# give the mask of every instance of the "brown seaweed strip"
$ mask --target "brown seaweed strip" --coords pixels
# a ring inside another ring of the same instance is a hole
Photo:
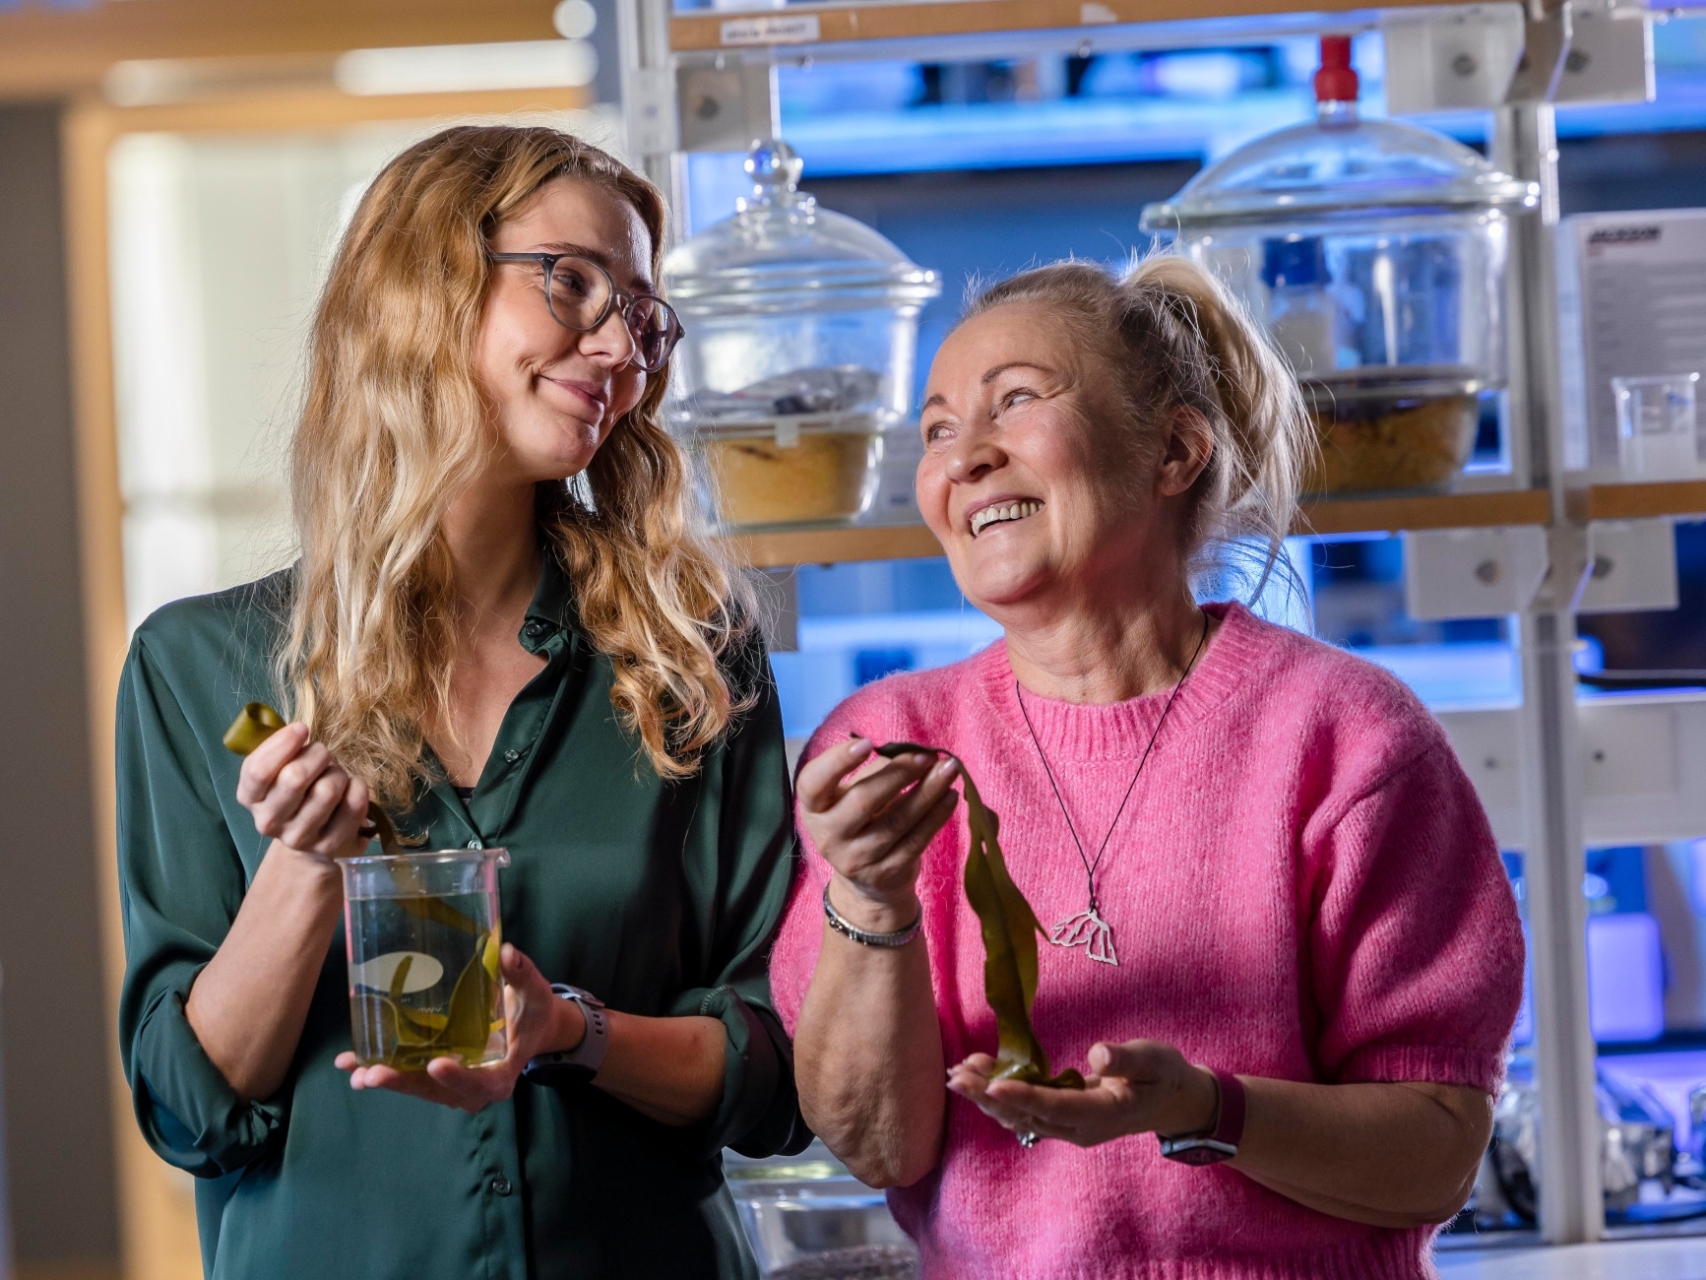
[[[985,805],[962,760],[940,749],[904,742],[877,746],[876,753],[890,759],[908,753],[947,755],[958,763],[966,802],[970,838],[963,879],[968,900],[978,917],[986,954],[985,975],[986,998],[997,1019],[998,1045],[996,1079],[1017,1079],[1038,1086],[1083,1089],[1083,1077],[1072,1068],[1051,1076],[1049,1060],[1032,1026],[1030,1015],[1037,994],[1039,921],[1009,874],[998,840],[999,817]]]

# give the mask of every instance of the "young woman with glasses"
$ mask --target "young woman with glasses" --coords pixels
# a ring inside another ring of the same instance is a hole
[[[205,1266],[216,1277],[722,1277],[755,1274],[719,1169],[724,1145],[759,1155],[804,1145],[785,1037],[771,1008],[763,961],[788,893],[792,839],[780,715],[748,598],[695,517],[685,463],[658,410],[680,324],[654,291],[665,216],[658,191],[606,154],[552,129],[454,128],[412,147],[387,166],[364,197],[338,252],[312,327],[307,398],[294,441],[292,499],[301,557],[290,569],[242,588],[167,605],[137,630],[121,690],[118,763],[128,967],[120,1016],[123,1056],[143,1132],[162,1157],[195,1175]],[[447,1056],[414,1073],[357,1062],[350,1045],[338,858],[361,852],[370,798],[418,848],[505,846],[512,862],[503,879],[508,1057],[474,1070]],[[221,748],[221,733],[249,700],[277,701],[293,720],[242,762]]]

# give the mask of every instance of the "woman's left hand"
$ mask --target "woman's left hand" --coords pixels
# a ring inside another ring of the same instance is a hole
[[[352,1089],[384,1088],[472,1113],[509,1098],[528,1060],[543,1052],[572,1049],[584,1034],[585,1022],[577,1002],[559,999],[531,960],[511,944],[501,948],[500,971],[503,978],[508,1044],[504,1059],[482,1067],[466,1067],[459,1058],[448,1056],[433,1059],[423,1071],[401,1071],[386,1065],[363,1066],[353,1052],[340,1053],[334,1065],[349,1072]]]
[[[1090,1147],[1122,1136],[1152,1131],[1169,1137],[1204,1132],[1214,1123],[1219,1094],[1213,1074],[1190,1065],[1173,1045],[1139,1039],[1121,1044],[1096,1044],[1087,1055],[1092,1072],[1083,1090],[1034,1086],[1014,1080],[991,1080],[998,1063],[988,1054],[975,1054],[948,1071],[948,1089],[970,1100],[1006,1128]]]

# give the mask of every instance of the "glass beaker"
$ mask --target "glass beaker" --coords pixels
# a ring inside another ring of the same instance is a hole
[[[1696,394],[1699,372],[1678,375],[1611,378],[1618,422],[1621,469],[1627,478],[1661,480],[1693,477],[1699,473]]]
[[[472,1067],[501,1060],[507,1047],[499,954],[502,936],[497,870],[510,863],[506,849],[455,849],[342,859],[344,884],[346,945],[354,1052],[364,1065],[386,1064],[401,1070],[421,1070],[435,1057],[454,1056]]]

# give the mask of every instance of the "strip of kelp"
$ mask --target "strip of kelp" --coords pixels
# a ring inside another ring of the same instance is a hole
[[[986,953],[985,976],[986,998],[996,1017],[998,1030],[997,1079],[1015,1079],[1042,1086],[1083,1089],[1084,1078],[1073,1068],[1051,1076],[1049,1059],[1030,1022],[1038,985],[1038,936],[1042,931],[1034,912],[1009,875],[998,839],[999,817],[983,801],[963,761],[940,749],[901,741],[876,747],[878,754],[890,759],[909,753],[951,756],[959,765],[971,834],[963,878],[967,897],[979,920]]]
[[[482,931],[476,921],[439,898],[418,893],[418,882],[412,869],[405,864],[398,864],[393,874],[400,892],[399,904],[412,915],[472,934],[478,934]],[[267,703],[253,702],[247,704],[223,736],[223,745],[234,754],[245,757],[285,725],[284,717]],[[367,823],[359,832],[365,837],[378,839],[385,855],[400,855],[404,852],[392,820],[378,804],[370,802],[367,809]]]

